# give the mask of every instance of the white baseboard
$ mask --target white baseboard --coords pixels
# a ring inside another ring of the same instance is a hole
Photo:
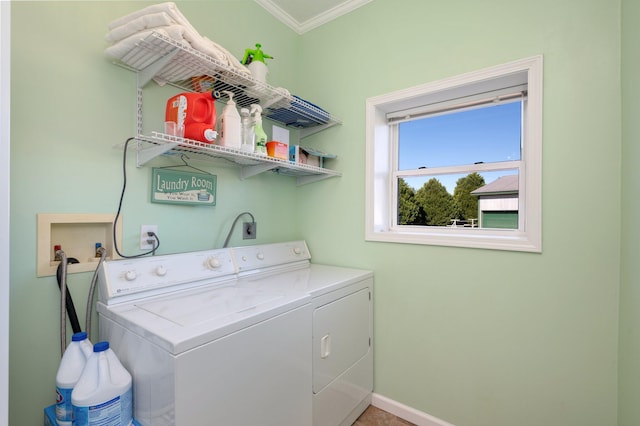
[[[437,418],[428,414],[405,405],[373,392],[371,404],[376,407],[388,412],[394,415],[419,426],[454,426],[454,425],[443,420]]]

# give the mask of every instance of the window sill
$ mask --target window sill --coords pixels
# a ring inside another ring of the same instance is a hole
[[[367,232],[365,239],[368,241],[426,245],[460,247],[529,252],[541,253],[541,241],[532,241],[526,233],[512,230],[477,230],[473,231],[463,228],[458,229],[448,228],[444,229],[432,228],[425,230],[420,227],[417,229],[378,231]]]

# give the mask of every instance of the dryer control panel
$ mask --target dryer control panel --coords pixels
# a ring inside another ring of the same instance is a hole
[[[233,252],[239,272],[260,272],[267,268],[278,267],[283,267],[300,262],[309,262],[311,257],[310,252],[304,240],[279,243],[232,248]]]

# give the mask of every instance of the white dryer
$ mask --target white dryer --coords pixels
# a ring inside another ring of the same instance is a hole
[[[267,292],[305,292],[311,296],[312,314],[312,374],[313,426],[351,426],[370,403],[373,386],[373,275],[372,271],[310,263],[310,255],[304,241],[263,246],[249,246],[234,249],[240,273],[239,287]],[[264,250],[276,248],[285,252],[298,248],[304,247],[304,261],[280,270],[256,275],[250,263],[244,264],[252,259],[264,257]]]

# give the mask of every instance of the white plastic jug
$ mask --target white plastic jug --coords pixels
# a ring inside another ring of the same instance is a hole
[[[234,93],[230,91],[222,91],[229,96],[229,100],[218,120],[218,124],[216,128],[219,134],[218,144],[224,146],[237,149],[241,149],[242,139],[242,134],[241,117],[236,107],[236,103],[233,99]]]
[[[80,377],[88,358],[93,353],[93,346],[87,338],[87,332],[79,332],[74,334],[62,357],[56,376],[56,419],[59,426],[71,426],[73,419],[72,415],[73,413],[71,393],[73,389]]]
[[[124,368],[113,351],[109,347],[109,342],[99,342],[94,345],[92,354],[88,360],[80,378],[73,390],[72,395],[74,426],[91,426],[95,425],[114,426],[126,426],[132,424],[133,416],[132,385],[132,378],[128,371]]]

